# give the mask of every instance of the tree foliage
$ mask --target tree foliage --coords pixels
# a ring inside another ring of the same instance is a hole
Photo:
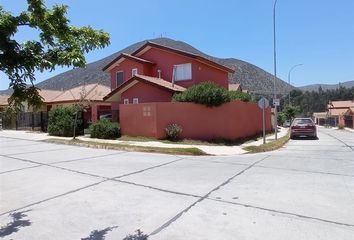
[[[291,95],[291,105],[299,106],[300,107],[299,111],[299,115],[304,116],[312,116],[313,112],[323,112],[327,110],[327,105],[329,101],[333,101],[354,100],[354,87],[350,88],[340,87],[339,88],[325,91],[321,88],[318,89],[318,91],[309,91],[303,92],[299,90],[294,90],[290,93]],[[288,96],[284,97],[284,101],[282,101],[283,107],[288,101]]]
[[[84,27],[77,27],[70,25],[70,22],[66,15],[68,7],[64,5],[55,5],[49,10],[44,4],[44,0],[27,0],[28,6],[27,10],[15,16],[8,12],[0,5],[0,70],[6,74],[10,81],[9,87],[13,89],[13,94],[10,99],[10,105],[18,106],[25,101],[30,105],[35,106],[41,103],[42,100],[38,93],[37,89],[34,85],[35,78],[34,73],[37,71],[53,70],[58,66],[63,66],[84,67],[86,62],[84,54],[97,48],[103,48],[109,44],[109,35],[101,30],[95,30],[88,26]],[[35,29],[39,34],[38,38],[22,42],[16,41],[15,34],[24,27]]]

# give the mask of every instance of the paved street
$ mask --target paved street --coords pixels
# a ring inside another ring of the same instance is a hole
[[[228,156],[209,156],[197,157],[115,151],[44,143],[40,141],[14,138],[0,136],[0,239],[70,240],[77,239],[97,240],[106,239],[121,239],[139,229],[149,236],[149,240],[183,239],[202,240],[246,239],[297,240],[329,239],[354,240],[354,133],[330,129],[319,128],[319,140],[292,140],[282,149],[269,153]]]

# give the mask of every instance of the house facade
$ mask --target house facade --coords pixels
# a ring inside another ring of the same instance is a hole
[[[152,102],[167,102],[171,101],[172,95],[177,92],[182,92],[187,88],[205,81],[211,81],[226,89],[229,88],[228,78],[229,74],[235,71],[209,59],[193,53],[187,52],[164,46],[152,42],[148,42],[131,54],[127,54],[123,53],[102,69],[111,74],[111,92],[103,99],[112,102],[112,109],[118,109],[120,104],[132,104]]]
[[[342,125],[347,127],[354,128],[354,100],[349,100],[347,101],[330,101],[328,105],[327,106],[327,117],[332,120],[331,121],[331,125],[337,126],[338,125]]]

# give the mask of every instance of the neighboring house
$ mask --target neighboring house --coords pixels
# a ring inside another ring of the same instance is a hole
[[[205,81],[211,81],[229,90],[228,75],[235,71],[231,69],[201,56],[191,53],[164,46],[152,42],[148,42],[130,55],[123,53],[102,69],[111,74],[111,87],[112,91],[103,99],[112,102],[112,109],[118,109],[120,104],[124,104],[154,102],[167,102],[171,101],[172,95],[177,92],[182,92],[187,88]]]
[[[0,95],[0,112],[4,112],[6,109],[7,106],[8,108],[8,100],[9,96],[5,95]]]
[[[313,115],[314,122],[318,125],[325,125],[326,123],[327,116],[327,112],[314,112]]]
[[[228,90],[231,91],[243,91],[241,85],[239,84],[229,84]]]
[[[340,124],[345,126],[348,127],[354,128],[354,119],[353,121],[354,115],[354,100],[350,100],[348,101],[330,101],[326,108],[328,109],[327,114],[328,118],[332,119],[332,125],[336,126]]]
[[[40,91],[40,95],[44,98],[45,107],[45,111],[50,111],[52,107],[63,106],[67,106],[74,105],[80,102],[87,102],[88,106],[84,115],[84,122],[95,122],[98,118],[100,114],[111,110],[111,103],[103,101],[103,97],[107,95],[110,91],[110,88],[106,86],[98,84],[89,84],[74,88],[64,91],[60,91],[44,90]]]

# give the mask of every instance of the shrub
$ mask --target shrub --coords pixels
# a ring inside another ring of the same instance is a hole
[[[90,131],[91,135],[90,136],[91,138],[108,139],[115,139],[119,137],[120,135],[120,128],[119,124],[115,122],[111,122],[107,119],[102,119],[94,123],[90,126]]]
[[[244,92],[238,91],[229,91],[229,93],[231,100],[240,100],[246,102],[252,101],[251,100],[252,98],[250,94]]]
[[[345,127],[343,124],[338,124],[338,129],[343,130]]]
[[[176,124],[169,124],[165,129],[166,134],[166,138],[173,141],[177,139],[179,134],[182,132],[182,127]]]
[[[48,131],[49,135],[57,136],[72,137],[73,135],[73,131],[75,119],[75,111],[76,111],[74,107],[55,107],[49,112],[48,127]],[[82,135],[83,133],[82,119],[81,118],[82,114],[80,113],[79,112],[76,125],[76,129],[77,135]]]
[[[227,90],[211,82],[206,82],[193,86],[189,88],[182,93],[174,94],[171,101],[178,102],[192,102],[209,106],[209,107],[218,106],[230,101],[231,99],[230,95]]]

